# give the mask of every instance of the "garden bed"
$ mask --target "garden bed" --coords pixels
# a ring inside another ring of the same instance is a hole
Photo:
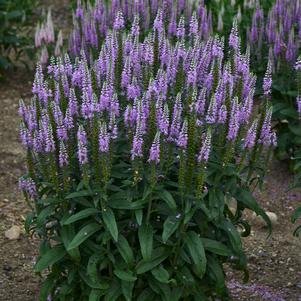
[[[13,225],[22,226],[25,214],[28,210],[17,187],[18,178],[24,171],[24,154],[18,139],[18,129],[19,121],[17,110],[20,96],[25,98],[30,96],[30,80],[33,76],[22,70],[9,76],[6,82],[1,84],[0,91],[0,101],[1,105],[0,114],[0,219],[0,301],[37,301],[40,284],[40,278],[32,272],[38,249],[38,242],[21,233],[20,240],[9,241],[3,233]],[[278,217],[278,223],[274,228],[272,236],[267,239],[267,230],[258,226],[252,228],[252,235],[244,240],[245,249],[249,258],[250,281],[247,285],[242,285],[242,275],[229,273],[228,277],[235,301],[270,300],[301,301],[301,273],[299,269],[301,265],[301,258],[300,254],[301,240],[292,236],[294,226],[290,224],[290,216],[301,200],[301,193],[294,191],[286,192],[294,177],[288,173],[286,164],[274,161],[271,166],[271,170],[266,179],[266,183],[262,193],[257,193],[257,197],[264,210],[276,213]]]

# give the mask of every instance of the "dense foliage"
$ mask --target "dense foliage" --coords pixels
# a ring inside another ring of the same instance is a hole
[[[19,60],[26,64],[26,62],[22,57],[25,53],[31,57],[33,53],[33,45],[31,35],[29,34],[30,30],[29,26],[29,19],[32,15],[34,5],[38,2],[35,0],[17,0],[13,1],[7,0],[0,0],[0,79],[3,75],[4,71],[12,65],[14,61]]]
[[[29,105],[20,104],[21,125],[20,129],[21,139],[27,151],[28,174],[20,179],[20,186],[33,210],[26,222],[27,230],[35,233],[41,238],[40,257],[34,269],[39,272],[48,269],[47,278],[41,291],[41,299],[64,300],[209,300],[229,298],[224,276],[223,263],[227,262],[235,269],[243,270],[247,276],[246,261],[240,236],[250,234],[250,227],[241,215],[245,207],[253,210],[269,223],[269,219],[253,198],[250,189],[260,183],[277,138],[271,127],[272,107],[269,100],[271,91],[271,63],[267,68],[263,83],[264,95],[259,104],[254,104],[256,77],[249,69],[250,52],[241,53],[236,20],[224,52],[224,38],[205,36],[195,15],[188,24],[182,15],[175,29],[174,38],[169,37],[168,16],[164,10],[158,10],[152,29],[139,34],[144,20],[136,16],[128,33],[125,29],[126,23],[122,12],[118,10],[112,30],[108,28],[99,43],[100,51],[96,60],[88,42],[72,63],[68,55],[51,60],[46,76],[39,64],[33,86],[34,97]],[[235,200],[238,208],[230,210],[229,203]]]

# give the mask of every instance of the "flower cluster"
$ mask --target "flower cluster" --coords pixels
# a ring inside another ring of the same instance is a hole
[[[106,1],[96,0],[93,6],[90,4],[84,5],[81,0],[78,0],[77,8],[73,16],[73,27],[69,41],[69,49],[73,56],[78,56],[83,48],[87,56],[90,55],[88,49],[100,50],[101,42],[107,34],[108,29],[113,28],[117,29],[127,27],[130,29],[132,36],[137,36],[141,30],[142,35],[150,29],[154,24],[154,28],[159,31],[166,29],[168,36],[172,38],[182,36],[189,32],[192,36],[197,29],[201,33],[203,37],[208,37],[212,31],[212,20],[211,13],[207,11],[203,1],[186,1],[182,0],[178,1],[168,0],[156,0],[150,1],[146,0],[136,1],[113,1],[108,5]],[[161,14],[157,16],[158,10],[161,10]],[[185,15],[185,19],[180,17]]]
[[[269,105],[261,109],[261,115],[256,116],[253,109],[253,100],[256,78],[249,70],[249,52],[241,54],[237,29],[233,30],[230,37],[230,44],[233,49],[231,58],[225,62],[224,51],[224,40],[216,36],[204,40],[203,33],[199,26],[193,26],[193,34],[182,32],[186,21],[181,17],[176,33],[177,41],[172,45],[168,38],[168,28],[161,28],[163,11],[159,10],[154,23],[154,29],[140,42],[138,30],[135,35],[128,33],[123,35],[123,41],[119,41],[119,32],[123,30],[124,22],[121,12],[117,13],[113,31],[109,31],[101,44],[99,57],[90,63],[83,50],[72,65],[69,55],[52,60],[48,68],[47,80],[40,65],[38,65],[32,91],[34,96],[30,105],[20,104],[20,114],[23,119],[20,129],[21,139],[34,161],[32,178],[46,176],[50,181],[67,172],[69,179],[74,179],[75,166],[79,166],[84,174],[97,179],[109,179],[113,157],[129,154],[127,160],[132,163],[135,173],[141,173],[141,163],[155,164],[159,170],[168,162],[177,162],[179,154],[185,167],[179,174],[185,172],[187,182],[193,182],[199,170],[193,168],[199,164],[204,169],[212,154],[219,155],[224,164],[232,160],[239,160],[236,150],[248,153],[259,151],[256,145],[261,144],[268,148],[275,144],[275,135],[271,130],[271,109]],[[119,141],[127,141],[128,146],[119,154],[117,146]],[[52,167],[50,173],[42,173],[46,165]],[[271,84],[270,80],[264,83],[267,94]],[[77,17],[83,18],[82,12],[77,11]],[[138,21],[132,25],[137,28]],[[185,44],[184,39],[191,42]]]
[[[294,63],[298,54],[298,49],[300,49],[301,29],[301,6],[299,0],[277,0],[276,2],[270,10],[266,19],[264,17],[263,9],[258,6],[255,11],[253,16],[251,28],[249,34],[249,40],[255,52],[262,48],[262,43],[264,42],[270,47],[270,58],[276,63],[279,59],[283,58],[292,64]]]
[[[55,36],[55,32],[53,23],[52,18],[51,11],[49,8],[46,19],[41,23],[38,23],[36,28],[35,35],[35,47],[40,50],[40,58],[39,60],[42,65],[46,65],[48,63],[49,57],[50,48],[54,46],[55,46],[54,52],[55,56],[60,56],[62,53],[63,41],[63,37],[61,29],[57,35],[57,39]]]

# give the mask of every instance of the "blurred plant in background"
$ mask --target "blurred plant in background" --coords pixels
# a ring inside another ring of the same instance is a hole
[[[62,49],[64,45],[62,29],[55,35],[55,30],[52,18],[51,9],[49,9],[46,16],[45,10],[42,15],[42,21],[38,23],[36,28],[35,35],[35,47],[37,51],[36,55],[41,65],[45,66],[49,61],[50,55],[48,53],[53,54],[57,57],[61,56],[62,52]]]
[[[29,64],[28,57],[32,59],[34,54],[33,47],[33,40],[31,32],[31,28],[33,12],[34,7],[37,5],[38,0],[0,0],[0,78],[4,76],[4,71],[15,65],[18,61],[27,66]]]

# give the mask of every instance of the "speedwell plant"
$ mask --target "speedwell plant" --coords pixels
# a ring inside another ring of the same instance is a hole
[[[272,82],[269,65],[264,82],[265,98],[253,105],[256,77],[249,71],[249,51],[241,54],[237,27],[233,28],[229,41],[229,53],[224,54],[224,40],[215,36],[203,41],[196,18],[187,29],[183,16],[177,27],[174,43],[169,42],[163,22],[163,12],[159,10],[152,30],[141,42],[139,22],[135,21],[129,34],[124,31],[125,24],[122,12],[118,12],[112,30],[107,32],[102,44],[98,60],[88,60],[84,51],[72,63],[67,55],[53,59],[47,70],[47,76],[38,64],[33,87],[33,97],[30,105],[20,104],[21,125],[20,130],[22,141],[27,151],[28,174],[20,179],[20,185],[33,209],[26,222],[27,229],[41,238],[40,255],[34,269],[38,272],[47,270],[45,282],[41,290],[40,300],[140,300],[229,300],[222,263],[228,262],[233,268],[247,272],[241,237],[249,234],[250,228],[242,214],[245,207],[253,210],[269,223],[268,218],[252,196],[249,188],[260,182],[276,141],[275,133],[271,131],[272,108],[268,101]],[[237,203],[235,211],[228,206],[231,200]]]

